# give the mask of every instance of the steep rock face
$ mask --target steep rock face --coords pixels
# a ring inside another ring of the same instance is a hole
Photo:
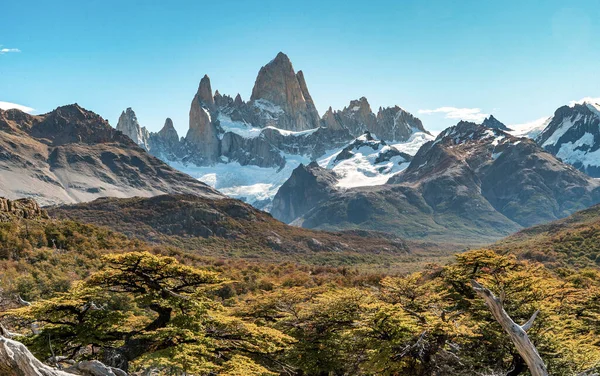
[[[207,107],[210,111],[214,111],[215,102],[213,96],[211,84],[208,75],[204,75],[200,82],[198,91],[197,95],[201,104]]]
[[[395,107],[380,108],[377,115],[377,121],[370,130],[377,138],[388,141],[407,141],[414,132],[422,132],[427,133],[423,126],[422,122],[418,119],[398,106],[393,106]]]
[[[0,182],[0,195],[12,199],[27,197],[34,198],[43,205],[87,201],[104,196],[128,197],[133,196],[150,196],[163,193],[191,193],[218,198],[223,196],[206,185],[168,166],[139,147],[127,136],[113,128],[101,117],[75,104],[61,107],[47,114],[34,116],[0,110],[0,168],[2,175]]]
[[[323,116],[322,121],[322,126],[329,129],[334,130],[341,130],[345,129],[342,124],[337,115],[333,111],[331,106],[330,106]]]
[[[543,148],[565,162],[593,177],[600,177],[600,104],[584,103],[560,107],[556,111],[546,127],[539,135],[536,140]]]
[[[301,131],[319,127],[319,116],[310,96],[302,73],[296,74],[288,57],[280,52],[275,59],[261,68],[252,91],[251,99],[252,103],[265,116],[258,116],[259,126],[273,126],[284,130]]]
[[[483,126],[489,128],[493,129],[497,129],[509,132],[512,131],[506,125],[498,120],[492,115],[491,115],[485,119],[482,123]]]
[[[214,104],[212,93],[208,92],[211,90],[209,78],[205,75],[201,82],[197,93],[192,101],[189,116],[189,129],[185,138],[186,143],[192,153],[191,157],[193,161],[200,165],[215,163],[220,155],[220,145],[217,128],[213,122],[210,111]]]
[[[222,141],[222,155],[229,160],[236,161],[243,165],[253,165],[261,167],[271,167],[276,166],[280,168],[285,165],[285,158],[281,155],[280,150],[265,137],[245,138],[237,134],[228,132],[224,134]]]
[[[273,201],[272,215],[276,218],[284,222],[288,223],[301,216],[329,197],[329,193],[335,189],[337,178],[334,172],[320,167],[315,161],[306,166],[302,164],[295,169],[290,177],[282,187],[280,188]]]
[[[137,144],[147,150],[149,149],[148,144],[148,140],[150,135],[145,127],[140,127],[135,113],[130,107],[121,113],[117,124],[116,129],[120,131],[127,136]]]
[[[540,148],[531,140],[515,138],[504,132],[483,127],[472,123],[462,122],[444,131],[435,140],[424,145],[415,156],[407,169],[391,178],[386,186],[362,187],[335,192],[293,223],[306,227],[326,229],[343,228],[367,228],[390,232],[412,238],[427,237],[433,239],[483,241],[497,239],[520,228],[566,216],[600,201],[600,183],[558,160]]]

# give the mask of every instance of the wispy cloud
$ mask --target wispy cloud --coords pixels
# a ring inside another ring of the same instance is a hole
[[[424,109],[418,110],[418,114],[431,114],[440,113],[445,115],[444,117],[448,119],[458,119],[467,121],[478,122],[482,122],[490,114],[483,113],[480,108],[467,108],[445,107],[441,107],[436,109]]]
[[[8,53],[16,53],[21,52],[20,49],[14,48],[2,48],[1,49],[2,45],[0,45],[0,55]]]
[[[13,109],[17,109],[24,112],[29,113],[30,113],[35,110],[34,109],[30,107],[22,105],[9,102],[6,102],[0,101],[0,109],[4,110]]]
[[[600,104],[600,97],[585,97],[579,100],[575,100],[570,102],[569,105],[572,106],[575,104],[583,104],[584,102],[596,104]]]

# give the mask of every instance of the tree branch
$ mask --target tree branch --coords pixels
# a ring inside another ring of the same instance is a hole
[[[548,376],[548,372],[544,363],[532,342],[530,341],[524,328],[529,329],[537,315],[537,311],[522,327],[516,324],[504,309],[500,299],[495,296],[491,291],[480,284],[476,281],[472,279],[471,283],[473,288],[477,295],[484,299],[485,303],[488,307],[496,320],[508,334],[520,355],[525,361],[530,371],[532,376]]]

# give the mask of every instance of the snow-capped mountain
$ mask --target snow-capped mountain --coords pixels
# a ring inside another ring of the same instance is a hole
[[[390,177],[406,168],[412,158],[412,155],[401,151],[400,149],[388,144],[384,141],[376,139],[368,132],[356,139],[351,143],[340,151],[318,161],[319,165],[336,173],[337,181],[335,186],[343,188],[349,188],[363,186],[369,186],[385,184]]]
[[[562,217],[600,201],[600,183],[547,153],[531,139],[517,138],[499,129],[493,129],[467,122],[461,122],[439,134],[434,141],[424,144],[403,171],[395,174],[383,185],[344,188],[339,186],[339,176],[335,175],[319,180],[325,170],[316,165],[294,174],[282,187],[274,200],[272,213],[275,217],[303,227],[325,229],[345,229],[364,228],[395,233],[409,238],[450,239],[458,242],[467,239],[494,239],[526,226]],[[298,199],[316,196],[319,200]],[[315,183],[326,181],[327,185]]]
[[[350,102],[349,106],[340,111],[329,110],[320,118],[310,94],[302,71],[295,72],[291,62],[285,54],[279,53],[274,59],[260,69],[249,102],[244,102],[239,94],[235,98],[212,91],[211,82],[208,76],[203,77],[191,104],[189,126],[186,136],[180,139],[169,118],[161,132],[153,133],[140,126],[133,110],[128,109],[121,115],[117,127],[143,148],[172,166],[208,184],[232,197],[241,199],[259,208],[268,210],[272,199],[279,188],[299,165],[316,161],[340,174],[342,184],[348,186],[383,184],[391,176],[407,166],[407,159],[395,155],[387,160],[380,159],[378,153],[389,154],[400,152],[407,158],[415,154],[419,146],[433,138],[424,128],[420,120],[398,106],[380,109],[375,116],[366,98]],[[366,155],[364,150],[356,152],[350,151],[364,133],[369,131],[378,146]],[[354,156],[333,162],[344,151]]]
[[[600,177],[600,104],[583,102],[561,107],[557,109],[545,128],[538,136],[536,140],[542,147],[562,160],[593,177]]]

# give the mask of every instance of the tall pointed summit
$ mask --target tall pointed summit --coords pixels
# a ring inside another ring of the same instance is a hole
[[[260,121],[264,127],[268,125],[287,130],[298,131],[316,128],[319,126],[319,115],[310,95],[302,71],[296,74],[289,57],[280,51],[274,59],[260,69],[250,99],[261,112]]]

